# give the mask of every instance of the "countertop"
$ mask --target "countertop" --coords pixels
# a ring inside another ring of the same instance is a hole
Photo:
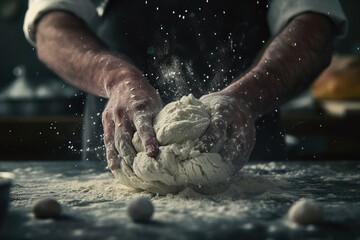
[[[0,239],[148,239],[314,239],[360,239],[360,161],[313,161],[250,163],[243,169],[237,181],[223,193],[214,195],[202,195],[191,189],[186,189],[179,194],[163,196],[132,190],[120,185],[106,169],[100,169],[80,162],[60,161],[51,162],[47,161],[36,162],[2,161],[0,165],[0,171],[11,171],[17,176],[11,191],[11,206],[4,224],[0,230]],[[315,225],[301,226],[288,221],[285,215],[292,203],[303,197],[314,199],[324,208],[324,221]],[[148,196],[156,207],[152,222],[146,224],[133,223],[126,213],[126,207],[129,201],[138,196]],[[63,215],[59,220],[40,220],[33,217],[31,207],[34,201],[41,197],[54,197],[63,205]]]

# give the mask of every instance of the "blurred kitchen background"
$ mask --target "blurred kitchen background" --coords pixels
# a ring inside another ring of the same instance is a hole
[[[27,1],[21,0],[0,0],[0,150],[0,160],[80,160],[81,150],[82,118],[84,95],[61,80],[37,60],[35,49],[25,40],[22,30],[23,19],[27,8]],[[360,159],[360,146],[359,142],[360,130],[360,21],[359,17],[360,1],[348,0],[341,0],[345,12],[349,20],[349,31],[347,37],[336,45],[336,56],[330,69],[306,92],[289,103],[282,107],[282,120],[285,128],[288,156],[290,160],[298,159],[317,160],[339,160]]]

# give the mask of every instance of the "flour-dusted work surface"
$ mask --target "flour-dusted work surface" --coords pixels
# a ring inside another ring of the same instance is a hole
[[[16,176],[11,192],[11,207],[0,231],[0,239],[205,239],[330,239],[360,239],[360,162],[344,161],[342,162],[292,162],[250,163],[241,170],[242,174],[229,186],[224,185],[224,192],[216,195],[202,195],[188,188],[178,194],[162,196],[132,190],[119,184],[107,170],[94,170],[74,162],[1,162],[0,171],[12,171]],[[286,218],[289,207],[300,198],[310,198],[322,207],[322,220],[316,224],[302,225],[294,223]],[[141,196],[149,198],[153,204],[155,211],[150,222],[140,223],[134,222],[127,214],[127,205],[134,199]],[[58,219],[38,219],[33,216],[31,209],[36,199],[50,197],[56,199],[62,205],[62,216]]]

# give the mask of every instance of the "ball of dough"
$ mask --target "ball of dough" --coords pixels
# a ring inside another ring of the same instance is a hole
[[[33,213],[34,214],[36,218],[42,219],[51,218],[56,218],[60,217],[61,213],[61,206],[56,200],[49,198],[44,198],[46,199],[41,199],[35,202],[32,209]]]
[[[315,202],[311,200],[307,199],[300,199],[291,206],[288,212],[288,219],[299,224],[305,225],[317,223],[321,221],[322,219],[322,210],[320,206]]]
[[[153,205],[149,199],[144,197],[139,197],[131,201],[127,208],[127,212],[133,221],[138,222],[148,222],[151,218],[154,212],[154,208]]]

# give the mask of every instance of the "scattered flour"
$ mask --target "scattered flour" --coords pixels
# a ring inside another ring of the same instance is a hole
[[[154,124],[154,128],[158,140],[160,144],[160,153],[156,158],[148,157],[145,152],[140,139],[136,132],[133,139],[133,144],[138,153],[133,162],[132,169],[123,162],[120,169],[113,171],[113,173],[120,181],[124,185],[160,194],[164,194],[178,192],[187,187],[193,188],[204,193],[208,192],[212,193],[220,190],[224,191],[223,184],[229,182],[235,173],[235,169],[230,161],[225,161],[217,152],[206,153],[202,153],[195,148],[199,138],[203,135],[210,123],[210,115],[203,103],[195,98],[191,95],[183,97],[178,101],[170,103],[163,108],[155,119]]]
[[[170,239],[219,239],[223,232],[230,232],[248,223],[260,211],[264,209],[268,200],[279,195],[278,188],[274,183],[264,177],[242,172],[240,176],[235,177],[229,187],[222,193],[211,195],[202,194],[189,187],[176,194],[169,194],[162,196],[144,191],[138,191],[118,183],[110,173],[81,167],[75,168],[74,163],[68,162],[54,163],[32,163],[30,167],[24,167],[21,162],[11,169],[17,176],[16,184],[13,189],[13,200],[11,204],[13,209],[21,210],[24,215],[28,214],[35,199],[44,198],[56,198],[62,206],[62,215],[70,218],[59,221],[47,220],[39,220],[30,216],[25,223],[21,223],[22,230],[32,239],[38,239],[39,230],[48,232],[48,237],[60,231],[62,239],[118,239],[120,235],[122,239],[144,239],[144,232],[153,239],[169,239],[170,235],[175,237]],[[128,206],[135,198],[147,198],[153,203],[155,211],[150,220],[150,224],[135,224],[128,214]],[[62,228],[58,231],[60,223]]]
[[[14,221],[10,221],[15,232],[21,234],[19,238],[39,239],[53,237],[59,233],[57,239],[119,239],[160,239],[223,239],[233,232],[245,234],[238,238],[249,239],[256,233],[265,233],[258,238],[288,239],[294,236],[302,239],[310,234],[319,234],[326,233],[325,238],[333,239],[337,230],[316,228],[312,226],[298,227],[281,220],[288,209],[289,204],[304,196],[326,206],[323,213],[324,222],[335,222],[349,231],[342,232],[350,238],[358,232],[351,235],[352,230],[356,228],[356,223],[348,225],[350,221],[358,219],[359,214],[357,189],[351,188],[360,183],[359,164],[345,165],[331,162],[325,163],[292,162],[250,163],[226,186],[224,192],[212,195],[204,195],[187,186],[177,194],[169,194],[162,196],[130,188],[118,183],[110,173],[92,169],[85,165],[81,166],[78,162],[69,161],[65,162],[47,161],[38,162],[28,161],[5,162],[1,164],[2,171],[12,171],[16,176],[15,185],[13,183],[10,216],[15,216]],[[56,198],[62,206],[64,215],[71,218],[59,221],[35,219],[29,213],[34,200],[39,198]],[[127,214],[127,204],[137,197],[148,197],[155,207],[153,222],[147,225],[134,224]],[[309,192],[308,187],[318,190]],[[281,231],[286,235],[278,235]],[[20,216],[22,221],[17,221]],[[46,235],[38,235],[45,232]]]

